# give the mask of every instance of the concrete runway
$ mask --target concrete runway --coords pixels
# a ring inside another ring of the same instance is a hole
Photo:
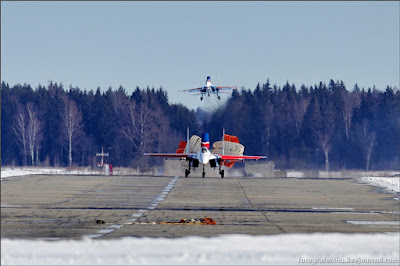
[[[212,236],[223,234],[240,234],[263,235],[286,233],[337,232],[354,233],[399,232],[400,208],[399,201],[393,200],[394,196],[371,186],[359,183],[355,179],[261,178],[227,177],[223,179],[214,177],[204,178],[195,177],[139,176],[91,176],[34,175],[21,177],[9,177],[1,182],[1,238],[11,238],[78,239],[85,237],[101,239],[129,236],[142,237],[178,237],[191,235]],[[187,219],[210,217],[217,221],[217,225],[157,224],[157,222],[179,222],[182,217]],[[105,223],[96,223],[97,219]]]

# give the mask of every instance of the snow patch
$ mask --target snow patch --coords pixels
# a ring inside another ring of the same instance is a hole
[[[384,188],[388,191],[391,192],[400,192],[400,177],[361,177],[361,179],[362,181],[372,185]]]
[[[79,240],[66,240],[58,241],[1,239],[1,265],[20,265],[24,264],[37,265],[54,265],[58,264],[67,265],[145,265],[198,265],[202,264],[211,265],[221,264],[238,265],[261,265],[272,264],[297,265],[307,259],[313,260],[342,258],[347,259],[380,259],[399,260],[399,233],[362,234],[315,233],[313,234],[287,234],[264,236],[236,235],[224,235],[210,238],[193,236],[181,238],[141,238],[125,237],[120,239],[104,240],[97,240],[86,238]]]
[[[33,168],[25,167],[22,167],[18,168],[2,168],[1,171],[1,180],[3,180],[8,177],[22,176],[29,175],[51,174],[58,175],[70,175],[68,174],[75,175],[84,175],[97,174],[102,173],[101,171],[91,170],[69,170],[66,168],[41,168],[31,167]]]
[[[288,171],[287,173],[287,177],[298,178],[304,178],[304,172],[300,171]]]
[[[400,226],[400,221],[346,221],[347,223],[359,225],[391,225]]]

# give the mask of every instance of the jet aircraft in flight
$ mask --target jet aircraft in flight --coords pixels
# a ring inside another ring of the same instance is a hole
[[[204,97],[202,96],[207,95],[210,97],[211,94],[216,94],[218,99],[220,100],[220,96],[219,93],[230,93],[226,90],[230,90],[237,89],[236,87],[222,86],[215,86],[211,83],[211,79],[210,76],[207,76],[205,86],[191,89],[183,90],[183,92],[189,91],[187,92],[198,92],[198,93],[192,95],[201,95],[200,99],[203,100]]]

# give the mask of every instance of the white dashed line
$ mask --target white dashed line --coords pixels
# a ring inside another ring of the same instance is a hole
[[[156,198],[149,204],[151,205],[146,208],[148,209],[141,209],[133,213],[131,217],[136,217],[131,219],[125,220],[127,221],[122,224],[114,224],[109,226],[108,228],[99,230],[94,234],[89,235],[86,237],[92,238],[92,239],[104,236],[106,234],[112,233],[115,230],[120,228],[125,224],[130,224],[130,222],[135,222],[145,213],[149,210],[152,210],[156,208],[165,198],[175,184],[176,182],[179,178],[179,176],[175,176],[164,188],[160,194],[156,196]]]

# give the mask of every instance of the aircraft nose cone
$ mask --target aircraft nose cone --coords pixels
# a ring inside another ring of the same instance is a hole
[[[201,155],[199,159],[199,162],[204,165],[206,165],[207,164],[209,160],[208,155],[207,157],[204,153],[204,155]]]

